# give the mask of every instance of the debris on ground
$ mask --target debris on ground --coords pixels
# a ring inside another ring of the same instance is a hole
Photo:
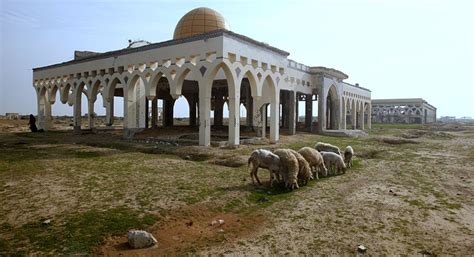
[[[368,250],[367,249],[364,245],[360,245],[357,247],[357,251],[360,253],[364,253]]]

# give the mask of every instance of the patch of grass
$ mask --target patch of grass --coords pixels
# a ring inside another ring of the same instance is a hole
[[[250,193],[247,197],[247,200],[251,202],[252,203],[256,203],[260,207],[267,207],[278,201],[285,200],[292,196],[291,191],[287,189],[282,186],[273,186],[275,187],[263,189],[259,188],[250,191]],[[301,190],[304,187],[300,187]]]
[[[67,254],[78,253],[89,253],[92,247],[101,244],[105,236],[123,234],[129,229],[134,228],[144,228],[153,224],[157,221],[157,216],[149,214],[141,216],[134,210],[123,208],[115,208],[106,211],[92,210],[78,214],[72,214],[66,217],[64,222],[58,221],[57,225],[54,219],[51,225],[44,225],[40,222],[26,224],[22,226],[14,231],[14,238],[11,243],[13,248],[22,248],[27,246],[31,250],[38,250],[46,252],[59,252]]]
[[[100,157],[100,153],[96,152],[86,151],[77,151],[74,153],[74,157],[82,159],[86,159],[91,158]]]
[[[423,125],[419,124],[386,124],[376,123],[372,123],[372,129],[419,129],[423,128]]]

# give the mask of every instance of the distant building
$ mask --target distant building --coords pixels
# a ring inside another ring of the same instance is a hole
[[[372,99],[372,121],[375,123],[394,123],[417,124],[436,123],[436,108],[423,99],[421,98],[409,98],[405,99]]]
[[[6,119],[10,119],[11,120],[16,119],[20,119],[20,117],[19,113],[6,113],[5,116]]]

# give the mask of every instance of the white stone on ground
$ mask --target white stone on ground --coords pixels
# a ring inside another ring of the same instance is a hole
[[[150,247],[158,243],[157,242],[157,241],[152,234],[142,230],[130,230],[127,235],[128,237],[128,242],[131,247],[135,249],[145,248]]]

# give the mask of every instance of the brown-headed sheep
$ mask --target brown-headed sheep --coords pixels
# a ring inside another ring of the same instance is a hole
[[[255,184],[254,177],[260,186],[261,183],[257,175],[258,169],[261,168],[268,169],[270,172],[270,184],[272,187],[274,178],[277,174],[280,166],[280,158],[276,155],[269,151],[264,149],[257,149],[252,152],[248,160],[248,170],[250,170],[250,175],[252,179],[252,183]]]
[[[278,172],[282,177],[285,182],[285,186],[291,189],[299,188],[297,181],[298,179],[299,164],[297,159],[293,153],[288,149],[278,149],[272,152],[280,158],[280,167]]]
[[[352,167],[352,158],[354,154],[353,148],[351,146],[347,146],[344,151],[344,161],[348,169]]]
[[[319,142],[314,147],[317,151],[322,152],[332,152],[338,154],[342,156],[342,154],[339,148],[338,147],[327,143]]]
[[[332,171],[333,175],[335,172],[342,173],[340,172],[345,173],[346,166],[345,166],[343,158],[340,155],[333,152],[321,152],[325,165],[328,170]]]
[[[327,169],[325,166],[324,161],[322,156],[319,152],[314,149],[310,147],[303,147],[298,151],[306,160],[309,163],[310,167],[314,169],[314,174],[317,180],[319,177],[318,173],[321,173],[325,175],[323,176],[327,176]]]

